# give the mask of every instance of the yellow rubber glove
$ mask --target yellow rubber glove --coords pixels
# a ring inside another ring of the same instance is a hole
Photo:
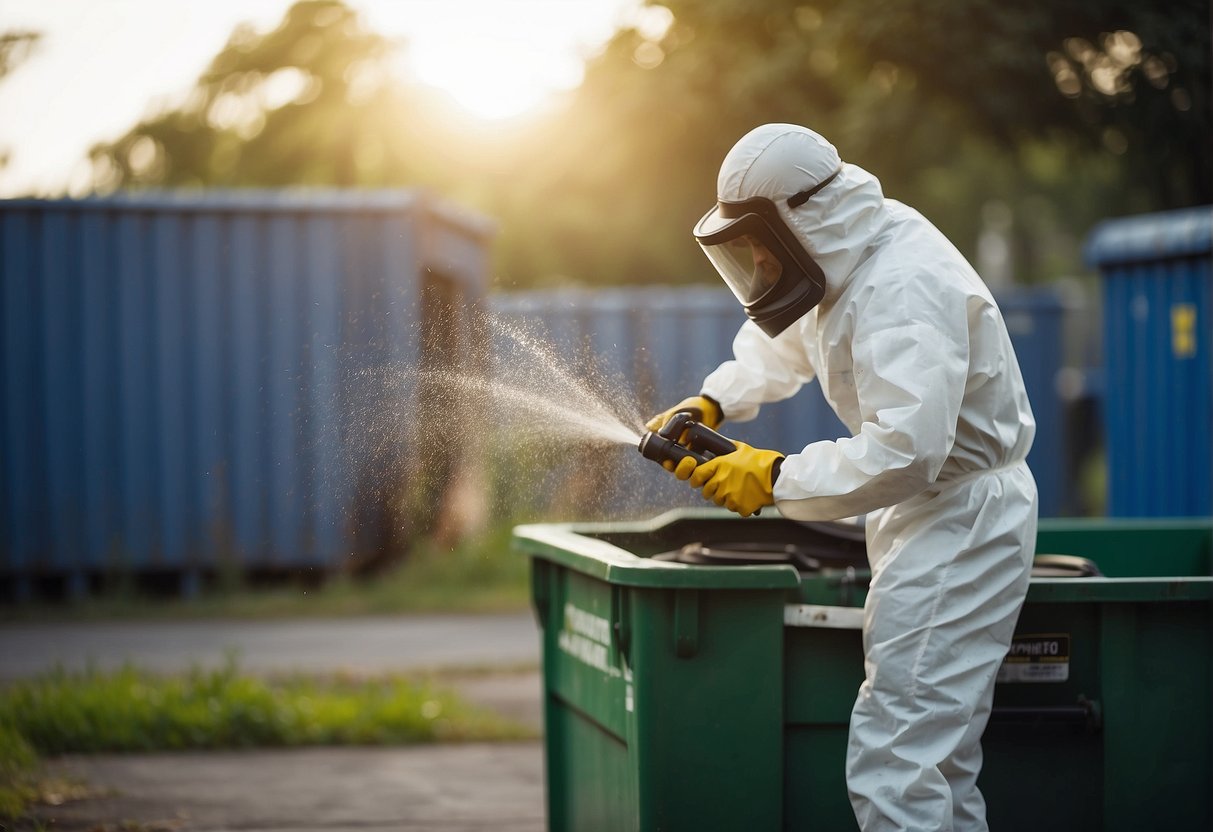
[[[693,396],[688,398],[671,408],[650,418],[645,425],[649,431],[659,431],[677,412],[690,411],[693,415],[695,420],[713,429],[717,428],[723,421],[723,414],[718,404],[706,396]]]
[[[763,507],[774,504],[772,472],[774,464],[784,456],[777,451],[758,449],[741,442],[736,442],[737,450],[714,458],[689,470],[689,481],[694,487],[701,488],[704,497],[744,517],[748,517]]]

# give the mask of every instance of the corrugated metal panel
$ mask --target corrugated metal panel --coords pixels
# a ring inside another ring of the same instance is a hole
[[[0,314],[4,405],[0,409],[0,530],[4,534],[0,574],[22,583],[39,576],[66,576],[82,589],[84,577],[107,569],[166,570],[191,577],[228,559],[246,568],[331,567],[378,535],[350,523],[363,476],[381,476],[347,451],[360,426],[351,424],[364,371],[418,364],[420,288],[429,280],[453,280],[469,302],[484,295],[489,224],[412,192],[129,194],[76,201],[0,200]]]
[[[1001,294],[998,299],[1021,370],[1037,426],[1036,435],[1027,460],[1037,482],[1040,516],[1057,516],[1066,512],[1074,485],[1068,463],[1066,404],[1058,389],[1058,374],[1064,366],[1066,307],[1058,293],[1050,289],[1023,289]]]
[[[1209,261],[1213,245],[1213,207],[1109,221],[1098,228],[1087,247],[1089,259],[1100,266],[1103,278],[1106,391],[1105,417],[1108,446],[1108,513],[1114,516],[1205,516],[1213,514],[1213,329],[1213,278]]]
[[[607,373],[620,379],[617,392],[635,402],[645,416],[697,391],[705,375],[732,355],[731,342],[745,315],[727,289],[651,287],[630,289],[519,292],[489,296],[494,314],[517,321],[551,339],[562,354],[579,355],[583,373]],[[1029,462],[1039,483],[1042,515],[1058,515],[1071,487],[1066,464],[1063,405],[1055,385],[1063,357],[1062,341],[1065,307],[1056,293],[1049,291],[1024,291],[999,298],[1038,421],[1038,434]],[[848,432],[819,394],[809,391],[783,402],[766,405],[755,421],[728,425],[728,435],[759,447],[798,449],[814,441],[845,436]],[[636,494],[651,495],[665,508],[675,491],[668,476],[651,464],[626,465],[621,471],[633,481],[603,484],[633,511],[642,512],[644,507],[635,504]],[[497,355],[509,354],[509,344],[498,344]]]

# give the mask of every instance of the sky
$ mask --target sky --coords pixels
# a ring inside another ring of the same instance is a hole
[[[181,100],[239,22],[249,21],[261,32],[278,24],[293,0],[0,0],[0,31],[33,30],[43,35],[36,51],[0,83],[0,147],[9,153],[9,164],[0,170],[0,197],[81,191],[87,180],[86,152],[93,144],[118,137],[140,119],[159,108]],[[346,0],[376,32],[407,41],[401,72],[446,91],[470,113],[489,120],[514,116],[539,106],[552,93],[577,87],[584,59],[607,41],[618,26],[637,21],[639,0]]]

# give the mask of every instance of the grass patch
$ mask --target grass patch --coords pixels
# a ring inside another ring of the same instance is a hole
[[[38,797],[38,756],[24,736],[4,719],[0,719],[0,820],[18,816],[28,804]]]
[[[159,676],[131,667],[115,672],[53,673],[0,688],[0,818],[14,818],[39,797],[38,756],[76,752],[130,752],[322,745],[393,745],[441,742],[514,740],[533,737],[533,731],[466,702],[430,682],[405,677],[297,676],[263,679],[241,674],[232,661],[225,668],[194,671],[179,676]]]
[[[10,725],[39,753],[138,751],[360,744],[382,745],[450,741],[518,739],[525,735],[525,730],[484,710],[465,704],[451,692],[400,676],[367,678],[291,676],[267,680],[239,673],[233,663],[224,668],[163,677],[129,667],[116,672],[73,674],[58,672],[13,684],[0,693],[0,724]]]
[[[451,548],[427,540],[414,548],[402,564],[382,574],[361,579],[339,574],[316,586],[285,582],[272,588],[252,589],[236,585],[206,591],[193,598],[155,598],[138,595],[128,590],[105,593],[75,603],[8,605],[0,618],[11,620],[77,620],[181,618],[277,618],[398,614],[414,612],[497,612],[526,610],[529,603],[528,558],[510,550],[510,527],[502,527]]]

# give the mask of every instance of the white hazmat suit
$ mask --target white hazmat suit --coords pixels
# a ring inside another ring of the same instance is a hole
[[[975,783],[982,763],[980,742],[991,708],[995,676],[1008,648],[1027,588],[1037,526],[1037,489],[1025,462],[1036,429],[1018,365],[999,309],[982,280],[946,238],[916,210],[884,197],[878,180],[863,169],[841,162],[834,147],[814,132],[794,125],[765,125],[747,134],[726,157],[718,179],[718,199],[737,201],[759,196],[776,201],[780,216],[826,276],[823,301],[773,339],[748,320],[734,339],[734,357],[709,375],[702,388],[730,420],[750,420],[763,403],[789,398],[813,378],[852,436],[813,443],[783,459],[772,494],[780,514],[797,520],[825,520],[864,515],[872,579],[864,613],[865,678],[853,709],[846,766],[848,787],[857,818],[863,830],[986,830],[984,801]],[[787,197],[821,183],[836,171],[835,179],[797,208],[788,208]]]

